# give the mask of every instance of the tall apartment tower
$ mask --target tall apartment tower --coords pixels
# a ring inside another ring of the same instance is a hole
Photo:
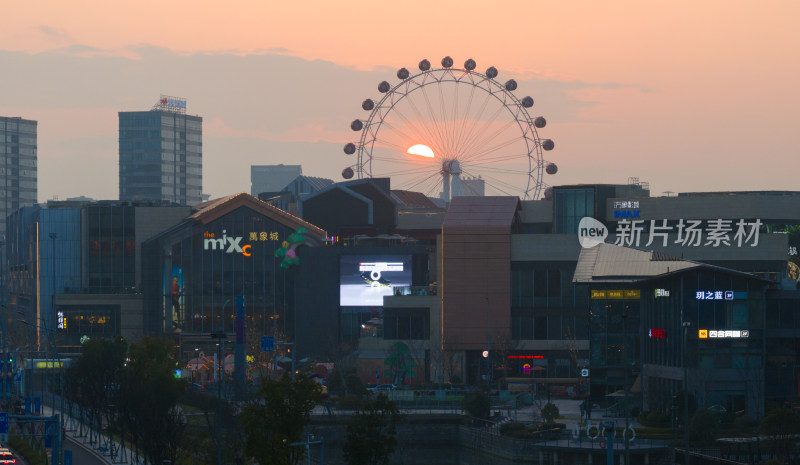
[[[23,119],[19,117],[0,117],[0,164],[0,170],[2,174],[0,190],[0,241],[5,242],[7,216],[23,207],[34,205],[37,201],[37,121]]]
[[[202,117],[186,115],[186,99],[162,95],[158,102],[150,111],[128,112],[119,112],[119,199],[123,201],[141,201],[146,200],[172,202],[183,205],[193,205],[202,202]]]

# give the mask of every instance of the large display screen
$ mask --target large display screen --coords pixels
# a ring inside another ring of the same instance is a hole
[[[395,294],[395,288],[410,286],[412,279],[410,255],[350,255],[341,257],[340,268],[340,306],[383,306],[383,297]]]

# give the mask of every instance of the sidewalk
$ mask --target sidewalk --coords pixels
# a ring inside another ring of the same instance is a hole
[[[62,421],[65,438],[68,437],[81,447],[106,463],[113,465],[148,465],[144,458],[127,448],[123,448],[120,443],[98,432],[90,430],[85,424],[81,429],[81,424],[77,419],[64,415]],[[42,404],[41,408],[43,416],[50,416],[62,413],[58,409],[53,409],[49,406]]]

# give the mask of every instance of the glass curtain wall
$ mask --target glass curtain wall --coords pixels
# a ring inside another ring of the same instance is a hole
[[[273,334],[271,321],[275,321],[278,332],[285,333],[292,326],[286,324],[287,314],[293,309],[295,286],[295,269],[280,268],[275,253],[293,230],[275,221],[258,214],[247,208],[241,208],[207,224],[194,226],[188,235],[186,230],[176,231],[169,240],[169,253],[163,262],[162,277],[162,312],[165,332],[206,333],[218,331],[234,332],[235,296],[244,296],[247,328],[263,334]]]

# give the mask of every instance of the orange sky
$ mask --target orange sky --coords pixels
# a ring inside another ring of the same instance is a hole
[[[312,1],[308,2],[246,1],[64,1],[13,2],[0,19],[0,50],[51,59],[41,53],[79,46],[99,49],[83,53],[87,64],[101,54],[137,58],[139,46],[152,46],[186,55],[209,53],[220,55],[279,54],[332,62],[341,67],[385,72],[387,80],[399,66],[412,67],[425,56],[435,63],[448,54],[458,63],[472,56],[481,68],[490,65],[523,78],[563,83],[567,97],[578,107],[572,118],[549,117],[548,135],[558,142],[553,157],[562,169],[556,182],[624,182],[629,174],[657,183],[654,195],[664,190],[746,189],[795,189],[800,129],[797,112],[800,101],[796,87],[800,79],[800,35],[796,30],[800,2],[772,1],[757,5],[743,1],[665,1],[549,2],[532,0],[504,2],[408,1]],[[78,195],[81,182],[63,185],[46,161],[58,157],[66,141],[41,134],[45,127],[54,134],[71,133],[69,105],[54,97],[52,105],[27,108],[24,103],[0,104],[0,114],[46,119],[40,123],[40,201],[55,195]],[[232,134],[258,130],[267,138],[302,132],[311,140],[339,140],[310,117],[285,130],[243,128],[217,115],[212,105],[197,110],[206,118],[207,136],[215,137],[214,128],[227,128]],[[105,109],[96,108],[95,115],[105,114],[103,123],[89,125],[105,131],[117,129],[112,109],[147,109],[156,95],[152,89],[141,89],[141,95],[131,91]],[[214,196],[242,189],[209,172],[204,187]],[[558,115],[557,104],[539,91],[536,103],[545,115]],[[270,86],[269,77],[245,75],[236,85]],[[90,195],[108,198],[116,196],[116,179]],[[108,146],[92,156],[109,158],[108,167],[115,161],[115,150]],[[368,87],[353,96],[354,105],[374,90]],[[352,110],[341,111],[343,129],[353,117]],[[239,184],[249,182],[249,171],[238,175]],[[121,102],[131,102],[132,108],[120,108]],[[608,168],[597,179],[599,166]],[[206,169],[215,165],[207,158]]]

